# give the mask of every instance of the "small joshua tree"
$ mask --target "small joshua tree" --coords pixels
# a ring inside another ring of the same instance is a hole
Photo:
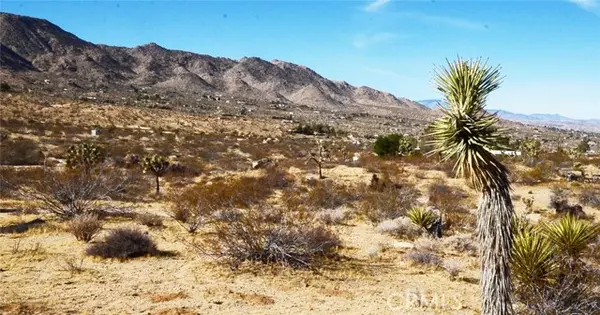
[[[329,150],[325,147],[322,141],[323,140],[317,140],[317,145],[316,150],[310,152],[310,156],[307,162],[313,161],[318,165],[319,177],[320,179],[324,179],[324,176],[322,174],[322,165],[324,161],[329,159],[330,158],[330,154]]]
[[[103,162],[105,158],[105,153],[103,149],[98,145],[94,144],[83,143],[83,144],[74,145],[70,146],[67,151],[66,164],[68,168],[82,167],[85,171],[90,170],[94,166],[98,164]]]
[[[147,156],[142,159],[142,164],[143,172],[146,173],[150,172],[155,176],[156,184],[156,193],[159,194],[160,188],[159,178],[166,174],[170,165],[169,161],[166,157],[154,154],[156,155]]]

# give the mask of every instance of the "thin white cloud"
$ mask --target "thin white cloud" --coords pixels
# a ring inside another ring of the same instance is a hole
[[[401,12],[400,15],[407,18],[410,18],[421,21],[425,23],[430,24],[440,25],[471,30],[484,30],[488,28],[486,24],[466,19],[445,16],[441,16],[431,15],[421,13],[413,12]]]
[[[373,1],[369,3],[365,8],[364,6],[364,10],[368,12],[374,12],[378,10],[390,1],[391,0],[373,0]]]
[[[596,8],[600,5],[599,4],[598,0],[568,0],[568,1],[577,5],[584,9],[588,10]]]
[[[363,70],[370,73],[388,77],[392,77],[398,79],[407,80],[411,80],[411,78],[407,76],[403,75],[400,74],[391,70],[384,69],[373,67],[369,67],[365,66],[364,68],[363,66]]]
[[[355,37],[352,43],[353,46],[357,48],[364,48],[376,44],[389,42],[398,37],[395,33],[383,32],[381,33],[377,33],[365,35],[366,34],[360,34]]]

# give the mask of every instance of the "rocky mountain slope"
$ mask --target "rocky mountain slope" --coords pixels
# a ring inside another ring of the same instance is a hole
[[[98,45],[85,41],[46,20],[5,13],[0,13],[0,67],[6,76],[21,77],[37,72],[53,78],[68,79],[70,84],[83,89],[115,86],[152,87],[184,93],[210,93],[214,95],[232,96],[254,100],[305,105],[336,110],[348,107],[361,107],[378,106],[417,110],[426,109],[421,104],[367,87],[355,87],[347,83],[328,80],[307,67],[277,60],[270,62],[254,57],[237,60],[167,49],[153,43],[132,48]]]

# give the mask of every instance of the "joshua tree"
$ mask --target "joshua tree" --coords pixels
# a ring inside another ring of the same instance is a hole
[[[88,171],[95,165],[100,163],[104,161],[105,157],[105,153],[103,149],[99,146],[95,144],[90,144],[84,143],[82,144],[74,145],[70,146],[67,152],[66,161],[67,167],[72,168],[80,166],[85,170]]]
[[[441,108],[445,116],[435,121],[430,137],[435,148],[432,153],[439,153],[445,160],[456,157],[455,170],[457,175],[463,177],[483,194],[479,205],[477,229],[479,241],[482,273],[480,282],[482,297],[482,314],[497,315],[513,314],[512,300],[512,287],[510,269],[511,250],[513,237],[511,223],[514,211],[510,195],[510,184],[507,168],[496,159],[488,149],[496,146],[501,132],[493,126],[499,121],[497,116],[485,111],[486,96],[499,87],[501,80],[498,66],[494,69],[479,59],[468,61],[460,59],[454,62],[448,62],[448,67],[437,69],[435,79],[436,89],[444,94],[448,108]]]
[[[317,140],[317,146],[315,151],[311,152],[310,151],[310,156],[307,162],[313,161],[318,165],[319,177],[321,179],[325,178],[322,174],[322,165],[324,161],[330,158],[330,154],[329,150],[325,147],[322,141],[323,140]]]
[[[159,178],[163,176],[168,170],[170,163],[166,157],[154,154],[156,155],[147,156],[142,159],[142,167],[144,173],[150,172],[155,176],[156,184],[156,193],[159,194],[160,190],[159,182]]]

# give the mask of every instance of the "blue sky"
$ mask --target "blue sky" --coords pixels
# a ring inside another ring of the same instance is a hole
[[[446,58],[453,59],[458,55],[469,58],[482,56],[494,64],[501,64],[505,78],[504,85],[490,96],[488,107],[523,113],[557,113],[576,118],[600,118],[600,0],[554,1],[398,1],[381,0],[361,1],[195,1],[189,2],[143,1],[28,2],[1,0],[0,11],[44,18],[90,42],[132,47],[154,41],[164,47],[238,59],[245,56],[257,56],[267,60],[278,59],[306,65],[327,78],[346,81],[354,85],[366,85],[416,100],[441,98],[432,85],[432,71],[435,65],[443,65]]]

